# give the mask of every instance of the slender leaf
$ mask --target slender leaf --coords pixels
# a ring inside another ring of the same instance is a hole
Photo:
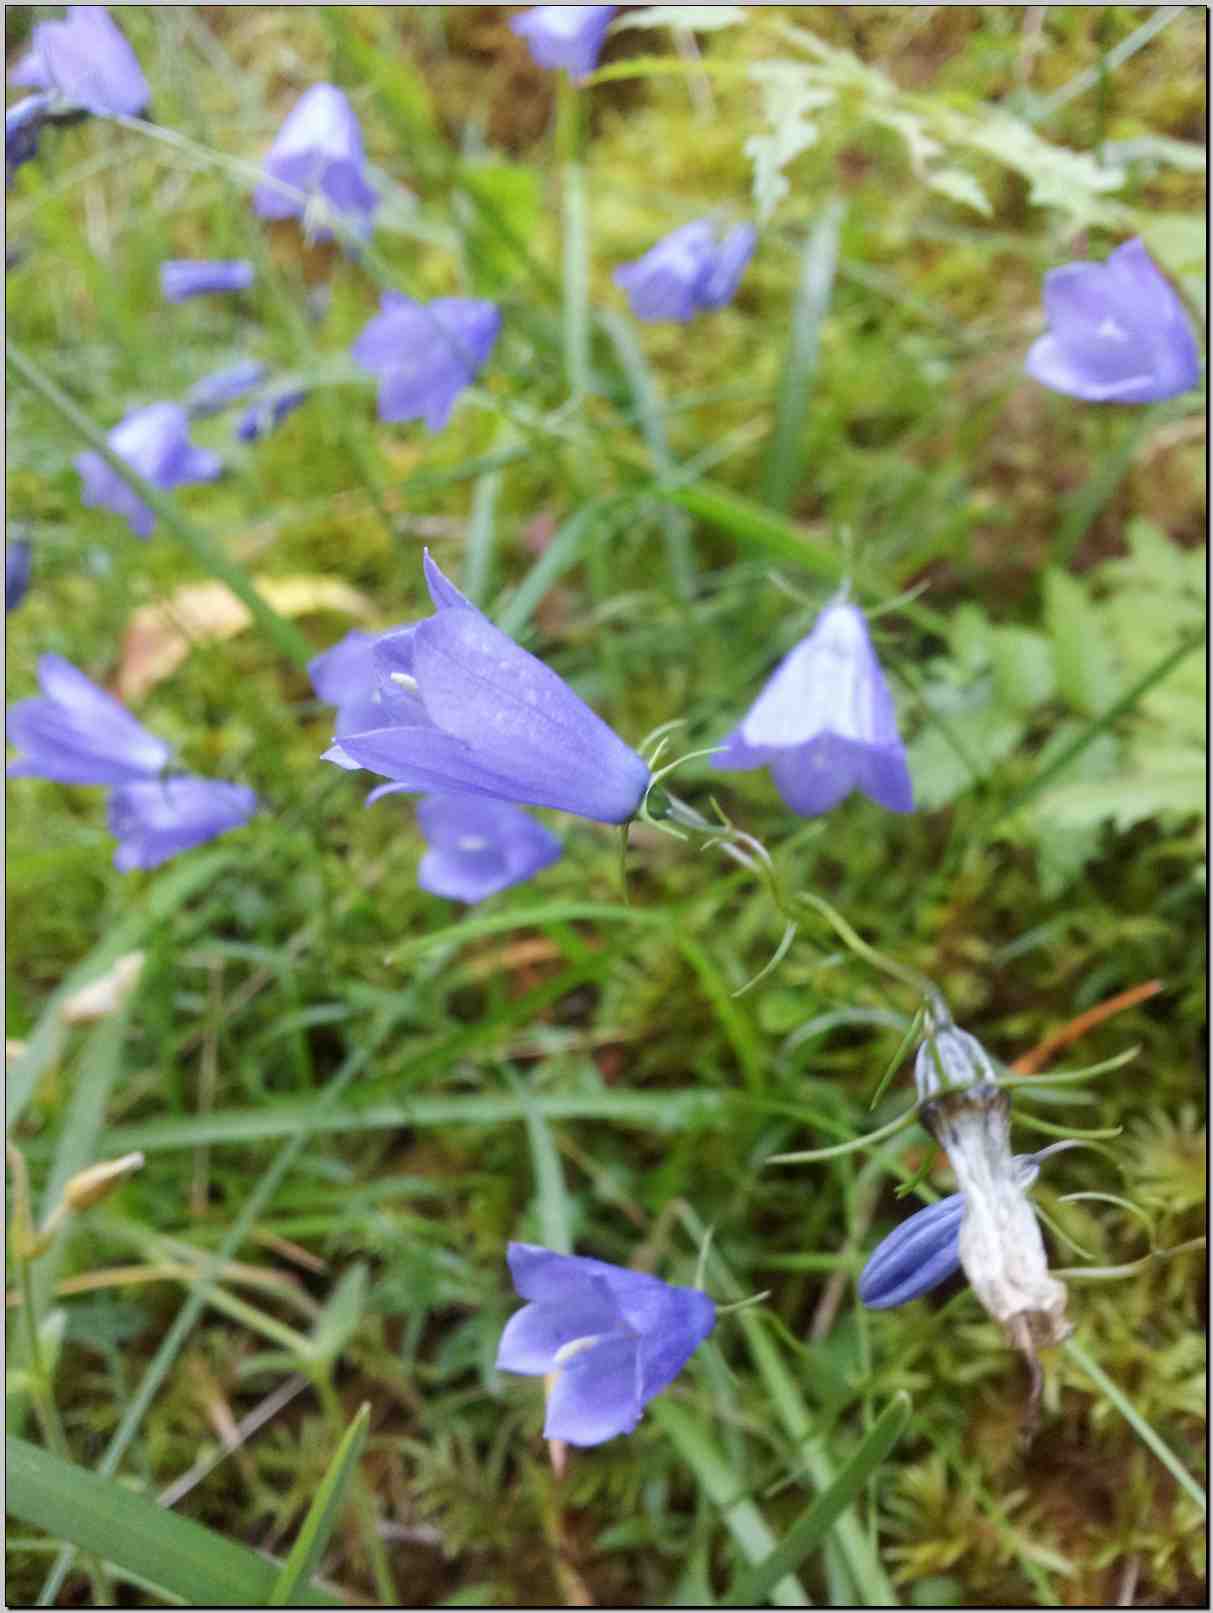
[[[833,580],[841,580],[846,562],[840,550],[810,536],[781,514],[714,484],[700,481],[692,486],[656,487],[654,493],[684,509],[697,518],[735,538],[741,546],[766,552],[781,561],[802,567]]]
[[[270,1591],[268,1605],[276,1608],[298,1603],[306,1593],[311,1578],[322,1556],[338,1518],[348,1485],[353,1477],[366,1439],[370,1417],[370,1405],[363,1403],[342,1440],[322,1480],[293,1547]]]

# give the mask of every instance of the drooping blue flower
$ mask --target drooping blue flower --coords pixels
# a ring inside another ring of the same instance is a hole
[[[378,411],[381,420],[389,422],[423,419],[432,433],[443,429],[460,392],[471,383],[489,357],[500,327],[500,313],[493,303],[477,299],[441,298],[424,304],[392,291],[381,296],[381,310],[364,328],[351,349],[356,362],[379,378]]]
[[[37,667],[42,696],[16,702],[6,713],[7,740],[22,754],[6,769],[11,776],[29,776],[82,785],[115,785],[156,778],[170,761],[170,746],[146,730],[120,703],[104,692],[68,661],[54,653],[40,656]]]
[[[236,427],[235,434],[239,440],[250,442],[258,440],[274,431],[286,417],[307,400],[308,393],[305,389],[289,388],[268,394],[252,403],[242,415]]]
[[[37,155],[39,139],[52,103],[51,96],[44,94],[35,94],[25,98],[5,110],[5,140],[6,186],[10,183],[16,169]]]
[[[870,1309],[895,1308],[936,1288],[962,1267],[958,1241],[965,1208],[965,1195],[956,1192],[916,1212],[900,1224],[875,1248],[858,1280],[858,1292],[861,1302]],[[1020,1187],[1029,1187],[1039,1175],[1041,1155],[1017,1156],[1013,1162]]]
[[[592,72],[596,66],[607,28],[618,10],[618,5],[591,5],[587,6],[537,6],[511,18],[510,29],[524,39],[535,63],[544,68],[564,68],[574,78],[581,78]]]
[[[739,726],[725,740],[723,750],[712,758],[712,766],[723,771],[746,771],[768,766],[780,796],[791,810],[806,817],[827,812],[855,788],[895,813],[913,810],[912,789],[904,748],[897,731],[893,700],[869,639],[863,612],[839,598],[826,606],[809,635],[784,658]]]
[[[191,416],[204,417],[218,413],[261,382],[267,373],[266,366],[258,361],[249,358],[203,378],[187,393],[186,406]]]
[[[1043,296],[1049,328],[1030,348],[1025,364],[1026,372],[1049,389],[1090,402],[1148,403],[1173,397],[1194,387],[1199,379],[1201,357],[1182,301],[1154,263],[1141,239],[1135,237],[1114,251],[1104,263],[1081,262],[1064,265],[1046,273]]]
[[[712,221],[703,218],[673,231],[637,260],[616,269],[612,278],[627,294],[632,313],[643,322],[686,322],[701,312],[718,310],[732,300],[757,241],[756,233],[750,225],[738,225],[718,243]]]
[[[500,1370],[527,1375],[556,1375],[548,1397],[544,1436],[579,1446],[592,1446],[636,1428],[646,1404],[670,1384],[715,1325],[716,1309],[707,1294],[591,1258],[561,1255],[529,1244],[510,1243],[507,1256],[516,1292],[529,1303],[506,1323],[495,1363]]]
[[[114,115],[136,116],[146,107],[151,95],[134,52],[104,6],[69,6],[66,20],[39,23],[34,27],[31,48],[9,75],[10,82],[50,92],[61,101],[97,116]]]
[[[190,441],[187,411],[175,403],[160,402],[135,410],[107,435],[109,447],[155,487],[168,490],[183,484],[212,481],[222,474],[223,464],[214,454],[194,446]],[[138,537],[147,539],[155,526],[155,514],[126,483],[96,452],[89,451],[78,456],[74,463],[83,481],[82,502],[87,506],[103,506],[124,517]]]
[[[634,816],[650,780],[647,765],[552,671],[499,630],[451,584],[426,553],[424,570],[436,613],[418,623],[380,636],[373,646],[377,685],[365,688],[366,701],[378,696],[382,710],[376,726],[360,733],[345,726],[325,758],[345,767],[351,762],[394,781],[374,792],[369,799],[397,791],[468,794],[562,810],[595,820],[622,824]]]
[[[180,853],[246,823],[257,809],[257,796],[248,787],[191,775],[181,775],[125,784],[113,790],[108,802],[108,828],[119,840],[113,863],[119,871],[154,868]]]
[[[330,209],[361,235],[369,234],[378,196],[367,180],[361,127],[344,93],[329,83],[313,84],[296,103],[282,125],[263,163],[267,179],[278,183],[263,183],[254,191],[254,208],[260,217],[270,219],[303,217],[317,240],[328,239],[332,232],[325,227],[324,212]],[[307,195],[306,203],[278,188],[280,184]]]
[[[245,291],[252,285],[254,278],[254,267],[248,260],[167,260],[161,263],[160,272],[161,291],[167,302],[178,303],[198,295]]]
[[[5,610],[6,614],[16,609],[22,602],[28,590],[32,560],[32,547],[28,541],[19,538],[5,543]]]
[[[559,859],[563,849],[558,839],[522,809],[504,802],[465,795],[433,794],[420,801],[416,819],[429,846],[418,867],[418,885],[432,894],[472,904],[527,880]]]

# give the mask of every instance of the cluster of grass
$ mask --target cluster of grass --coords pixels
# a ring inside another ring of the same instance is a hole
[[[676,717],[680,751],[717,742],[834,586],[805,556],[850,557],[868,605],[929,585],[877,624],[930,810],[896,819],[856,796],[818,823],[790,819],[765,776],[680,772],[678,792],[706,812],[714,792],[795,886],[824,894],[868,941],[938,982],[962,1022],[1007,1063],[1096,1005],[1155,979],[1165,988],[1087,1033],[1063,1061],[1089,1064],[1137,1044],[1136,1060],[1032,1116],[1116,1139],[1052,1162],[1038,1191],[1057,1265],[1129,1265],[1148,1247],[1139,1218],[1076,1191],[1119,1195],[1148,1212],[1160,1248],[1204,1230],[1202,819],[1180,788],[1143,792],[1157,755],[1182,779],[1204,714],[1199,653],[1178,658],[1200,598],[1204,442],[1194,399],[1124,418],[1053,396],[1021,377],[1045,267],[1115,243],[1097,229],[1086,243],[992,160],[981,171],[989,218],[925,189],[890,129],[842,119],[801,156],[734,305],[689,327],[635,325],[609,269],[710,208],[748,209],[747,136],[763,127],[747,67],[785,53],[788,21],[943,107],[1007,106],[1060,146],[1133,150],[1120,199],[1187,291],[1198,283],[1204,175],[1164,147],[1202,133],[1201,16],[1191,8],[1143,39],[1144,8],[869,8],[763,7],[680,58],[668,32],[619,34],[583,116],[579,210],[554,144],[557,79],[534,68],[501,7],[123,8],[167,139],[96,123],[55,135],[17,177],[9,207],[9,331],[32,362],[102,428],[249,351],[316,389],[272,438],[238,449],[222,420],[196,430],[232,467],[223,482],[173,497],[253,577],[337,576],[364,596],[371,627],[422,614],[421,546],[633,742]],[[863,1132],[906,1103],[904,1076],[869,1116],[868,1099],[915,1010],[913,999],[810,928],[750,992],[784,927],[762,887],[716,852],[636,829],[624,903],[615,835],[568,820],[565,858],[537,881],[465,913],[415,887],[419,841],[406,798],[363,810],[364,781],[319,764],[330,716],[272,640],[254,629],[196,648],[138,707],[193,769],[251,783],[265,808],[248,828],[153,875],[116,875],[98,793],[24,779],[8,789],[8,1036],[24,1043],[14,1135],[44,1203],[76,1166],[139,1148],[146,1168],[67,1235],[36,1275],[67,1452],[233,1539],[285,1556],[356,1406],[371,1403],[370,1433],[320,1580],[337,1595],[389,1603],[691,1605],[721,1600],[796,1522],[900,1390],[912,1397],[910,1422],[855,1504],[774,1598],[949,1605],[1201,1604],[1204,1518],[1142,1429],[1196,1474],[1204,1458],[1199,1252],[1070,1289],[1081,1353],[1049,1360],[1042,1434],[1021,1454],[1022,1366],[965,1289],[873,1317],[853,1295],[865,1252],[908,1210],[893,1188],[923,1166],[938,1192],[951,1180],[917,1128],[875,1155],[773,1169],[769,1155]],[[709,1227],[708,1286],[721,1300],[769,1290],[765,1307],[725,1321],[634,1434],[551,1469],[536,1383],[495,1375],[508,1238],[565,1246],[690,1283]],[[120,665],[133,612],[206,575],[162,520],[149,544],[79,501],[78,438],[48,400],[9,373],[9,505],[34,538],[34,587],[10,626],[10,697],[31,693],[35,656],[56,650],[105,683]],[[327,77],[351,92],[386,201],[370,265],[254,219],[235,159],[256,160],[299,90]],[[385,425],[343,356],[378,301],[374,269],[411,295],[492,295],[504,312],[495,358],[442,434]],[[136,998],[90,1032],[55,1029],[55,990],[134,945],[147,954]],[[166,307],[157,287],[162,258],[250,256],[260,272],[248,296]],[[10,1540],[10,1599],[37,1596],[60,1546],[20,1524]],[[825,214],[839,222],[827,307],[796,293]],[[65,1559],[51,1586],[73,1603],[113,1587],[102,1564]],[[301,620],[317,650],[356,623],[330,611]],[[1158,589],[1149,638],[1133,629],[1132,600]],[[119,1579],[123,1603],[161,1605],[155,1586]],[[9,1414],[37,1429],[19,1376]]]

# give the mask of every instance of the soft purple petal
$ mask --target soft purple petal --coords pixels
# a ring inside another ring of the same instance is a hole
[[[641,1340],[641,1392],[645,1403],[672,1382],[698,1347],[714,1328],[716,1319],[715,1307],[711,1299],[699,1290],[667,1285],[666,1303],[660,1323],[644,1330]]]
[[[635,317],[647,322],[669,321],[687,322],[700,310],[699,293],[713,266],[715,250],[714,233],[709,220],[697,220],[670,233],[640,258],[615,270],[613,280],[627,293],[631,310]]]
[[[459,393],[473,380],[489,357],[500,327],[500,313],[494,304],[478,299],[444,298],[423,305],[396,293],[385,293],[381,300],[381,310],[364,328],[350,350],[356,362],[379,377],[378,413],[383,421],[424,420],[431,432],[444,428]]]
[[[188,483],[213,480],[223,472],[222,462],[212,453],[195,447],[190,441],[188,419],[184,407],[163,401],[132,412],[107,435],[110,448],[153,485],[165,490]],[[82,500],[86,506],[103,506],[126,518],[139,538],[149,537],[154,525],[155,514],[99,455],[90,451],[79,456],[74,463],[83,480]]]
[[[463,796],[431,795],[418,805],[418,822],[429,846],[418,868],[418,883],[424,890],[450,899],[473,903],[525,881],[559,859],[563,850],[558,839],[521,809],[500,801]]]
[[[585,1293],[571,1293],[554,1302],[528,1304],[511,1318],[504,1329],[496,1359],[497,1369],[527,1375],[545,1374],[556,1369],[555,1356],[561,1348],[579,1339],[609,1334],[620,1329],[620,1316],[604,1283],[595,1283]]]
[[[261,397],[248,408],[241,417],[234,433],[239,440],[249,442],[259,440],[273,432],[284,420],[307,400],[309,394],[305,389],[291,388]]]
[[[123,785],[113,791],[109,801],[108,826],[120,842],[113,861],[120,871],[154,868],[186,849],[205,843],[246,822],[258,808],[254,792],[240,785],[192,776],[183,776]]]
[[[706,311],[714,311],[723,307],[733,299],[745,269],[756,247],[757,233],[751,225],[740,225],[733,229],[717,247],[710,271],[700,286],[698,296],[700,307]]]
[[[167,301],[176,303],[198,295],[213,293],[227,293],[247,290],[254,281],[254,269],[252,263],[246,260],[166,260],[161,264],[160,277],[162,295]]]
[[[28,590],[32,560],[32,548],[28,541],[20,539],[5,543],[5,610],[6,614],[16,609],[22,602]]]
[[[255,360],[245,360],[207,376],[197,382],[187,395],[186,406],[190,415],[202,417],[218,413],[262,381],[267,373],[265,365]]]
[[[577,79],[594,71],[607,28],[619,8],[615,5],[585,6],[538,6],[510,19],[511,30],[525,40],[535,63],[544,68],[563,68]]]
[[[10,776],[34,776],[74,784],[116,784],[158,776],[172,754],[168,744],[150,733],[120,704],[60,656],[47,654],[38,659],[38,678],[44,695],[19,702],[7,712],[7,739],[22,754],[7,768]]]
[[[5,111],[5,139],[6,185],[11,182],[12,176],[18,167],[34,158],[37,154],[41,132],[51,105],[51,96],[41,94],[27,97]]]
[[[629,1335],[609,1336],[574,1355],[560,1367],[548,1398],[543,1437],[578,1446],[591,1446],[633,1430],[641,1418],[643,1403],[640,1388],[639,1340]]]
[[[356,229],[368,232],[378,198],[365,176],[365,160],[360,125],[344,93],[331,84],[314,84],[300,97],[282,125],[264,162],[266,176],[309,196],[321,196]],[[306,204],[272,184],[261,184],[254,193],[254,208],[261,217],[276,219],[303,215]],[[323,239],[328,232],[320,230],[317,235]]]
[[[453,607],[477,608],[443,573],[426,548],[423,554],[423,568],[425,579],[433,604],[437,610]]]
[[[869,1258],[858,1282],[859,1299],[870,1309],[893,1308],[925,1294],[954,1274],[960,1268],[959,1233],[965,1205],[963,1194],[954,1194],[911,1215],[880,1243]]]
[[[352,630],[340,641],[308,662],[308,673],[317,696],[323,701],[338,706],[373,689],[377,678],[374,647],[378,636],[361,630]]]
[[[36,24],[31,49],[10,75],[10,81],[52,91],[62,100],[98,116],[115,115],[137,116],[146,106],[151,95],[134,52],[104,6],[69,6],[67,19]]]

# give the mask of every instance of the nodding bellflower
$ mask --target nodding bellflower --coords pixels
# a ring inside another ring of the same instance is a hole
[[[6,186],[11,183],[12,177],[17,168],[36,157],[41,133],[48,117],[52,102],[51,96],[44,94],[36,94],[23,99],[5,111],[5,150]]]
[[[522,809],[501,801],[462,795],[436,794],[425,797],[418,805],[417,819],[428,846],[418,867],[418,885],[434,895],[473,904],[526,880],[558,860],[563,853],[559,839]]]
[[[809,635],[782,660],[742,722],[725,740],[723,750],[712,758],[712,767],[725,771],[746,771],[768,766],[780,796],[792,811],[807,817],[827,812],[855,788],[892,812],[912,811],[913,797],[905,750],[898,733],[893,699],[869,638],[864,614],[854,605],[838,598],[825,607]]]
[[[263,164],[267,180],[254,191],[253,206],[259,217],[274,220],[301,216],[316,240],[327,240],[331,234],[323,222],[326,209],[339,216],[362,237],[369,234],[379,197],[367,180],[361,127],[344,93],[331,84],[323,83],[311,86],[294,105],[277,134]],[[279,184],[305,194],[308,200],[288,195]]]
[[[231,829],[245,824],[257,809],[257,798],[251,788],[187,774],[124,784],[113,790],[109,799],[108,828],[119,840],[113,863],[120,872],[155,868],[183,851],[212,840]]]
[[[495,1362],[499,1370],[528,1375],[555,1375],[549,1391],[544,1436],[579,1446],[592,1446],[635,1429],[648,1402],[669,1385],[716,1324],[715,1306],[706,1294],[591,1258],[563,1255],[524,1243],[510,1243],[507,1256],[516,1292],[529,1303],[506,1323]]]
[[[254,282],[254,267],[248,260],[165,260],[160,266],[160,281],[162,294],[167,302],[178,303],[198,295],[246,291]]]
[[[1045,274],[1043,296],[1049,328],[1030,348],[1025,363],[1026,372],[1049,389],[1090,402],[1137,404],[1169,399],[1197,385],[1201,364],[1196,341],[1182,301],[1154,263],[1141,239],[1135,237],[1111,253],[1106,262],[1075,262],[1054,269]]]
[[[134,411],[107,435],[108,446],[151,484],[166,491],[185,484],[215,480],[223,473],[223,463],[214,454],[194,446],[190,441],[188,417],[183,406],[162,401]],[[147,539],[154,528],[156,515],[99,454],[90,451],[78,456],[74,463],[83,481],[82,500],[86,506],[102,506],[125,518],[138,538]]]
[[[31,48],[8,76],[12,83],[50,92],[61,102],[97,116],[116,115],[136,116],[146,108],[151,94],[135,54],[104,6],[69,6],[66,20],[37,23],[34,28]]]
[[[351,348],[354,361],[379,378],[378,414],[385,423],[422,419],[432,433],[445,427],[459,393],[472,382],[489,357],[500,328],[500,313],[493,303],[479,299],[444,298],[421,304],[397,292],[383,292],[380,313],[369,321]]]
[[[157,778],[172,757],[169,745],[146,730],[120,703],[104,692],[68,661],[55,654],[43,654],[36,665],[43,695],[17,702],[7,711],[7,738],[22,755],[7,767],[9,775],[38,777],[69,784],[114,785]]]
[[[575,79],[589,75],[596,66],[608,26],[619,9],[618,5],[592,5],[588,6],[537,6],[511,18],[510,29],[525,40],[533,60],[540,67],[552,69],[564,68]]]
[[[420,622],[379,636],[370,647],[374,683],[349,666],[366,663],[367,645],[348,636],[335,663],[322,660],[318,691],[341,689],[337,742],[324,756],[341,767],[361,766],[392,781],[373,792],[369,800],[395,791],[463,794],[562,810],[594,820],[621,824],[633,818],[649,784],[649,768],[559,677],[492,624],[442,573],[426,552],[425,575],[436,612]],[[372,718],[364,731],[351,725],[351,715]]]
[[[27,540],[18,538],[5,543],[5,614],[13,611],[21,604],[28,590],[32,564],[32,547]]]
[[[203,377],[191,388],[186,398],[186,407],[192,417],[204,417],[218,413],[261,382],[267,374],[266,365],[256,360],[248,359]]]
[[[289,388],[272,393],[252,403],[242,415],[235,429],[235,435],[239,440],[249,442],[256,441],[270,434],[293,412],[307,400],[308,393],[305,389]]]
[[[756,233],[750,225],[739,225],[718,242],[712,221],[703,218],[673,231],[637,260],[616,269],[612,278],[627,294],[633,316],[645,322],[687,322],[699,313],[718,310],[731,301],[756,244]]]

